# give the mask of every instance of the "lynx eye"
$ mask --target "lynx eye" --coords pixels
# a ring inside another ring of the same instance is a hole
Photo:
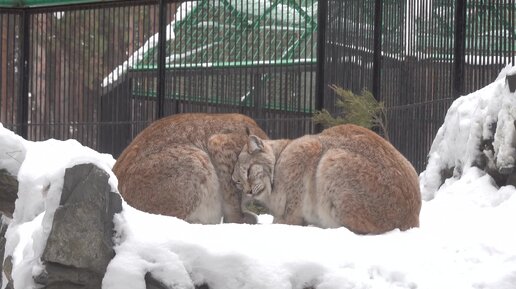
[[[233,174],[232,179],[232,180],[238,190],[242,190],[243,187],[241,182],[239,178],[234,176]]]
[[[251,172],[251,166],[249,166],[248,170],[247,168],[247,173],[246,178],[249,179]]]

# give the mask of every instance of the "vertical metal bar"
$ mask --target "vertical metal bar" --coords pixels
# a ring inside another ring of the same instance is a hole
[[[176,114],[180,113],[182,109],[181,106],[184,102],[181,98],[181,96],[184,96],[184,90],[181,85],[185,82],[184,77],[181,73],[177,73],[176,71],[173,78],[174,87],[173,91],[174,95],[174,99],[176,100],[175,111]],[[185,20],[187,16],[183,15],[183,10],[180,3],[176,3],[176,15],[178,15],[178,9],[180,14],[179,18]],[[183,39],[183,32],[182,34],[183,29],[179,29],[179,35],[176,35],[176,38]],[[180,42],[176,40],[174,43],[174,51],[178,51],[178,46]],[[174,67],[177,67],[178,64],[174,64]],[[181,66],[181,62],[177,63]]]
[[[9,128],[9,126],[13,125],[12,121],[10,121],[7,112],[9,101],[8,97],[5,91],[7,87],[7,80],[9,73],[7,73],[7,69],[3,67],[7,65],[4,61],[4,52],[9,53],[3,49],[0,49],[0,122],[3,122],[5,126],[7,124]],[[0,33],[1,33],[0,37],[1,41],[4,41],[3,34],[6,25],[8,28],[8,24],[9,14],[4,14],[0,16]],[[8,51],[8,45],[6,42],[4,45],[6,46]],[[5,96],[5,102],[3,103],[1,102]],[[5,71],[6,75],[2,75]],[[6,39],[8,39],[6,35]]]
[[[162,118],[164,115],[165,84],[165,77],[166,37],[166,18],[167,20],[166,0],[159,0],[159,16],[158,29],[159,33],[158,40],[158,59],[157,98],[157,119]]]
[[[476,16],[470,16],[469,22],[468,20],[465,21],[470,23],[475,22],[473,33],[472,37],[477,38],[471,42],[470,46],[472,51],[471,50],[470,54],[477,55],[483,55],[483,50],[487,50],[492,47],[489,43],[489,39],[492,37],[486,37],[483,31],[491,31],[490,24],[489,17],[482,17],[484,21],[480,22],[479,16],[475,15]],[[480,64],[483,67],[488,67],[485,65],[492,65],[491,61],[487,61],[488,63],[485,62],[487,57],[480,57],[478,62],[474,59],[472,59],[474,62],[472,66],[476,71]],[[488,78],[486,75],[488,73],[487,69],[480,69],[480,83],[484,83],[484,80]],[[489,15],[491,12],[489,8],[485,6],[483,9],[486,9],[485,14]],[[473,85],[472,88],[467,90],[471,91],[479,85]],[[478,19],[471,19],[472,17],[476,17]],[[497,29],[496,31],[501,31]],[[495,37],[498,32],[496,32]],[[469,57],[472,58],[472,56]]]
[[[326,35],[326,27],[328,15],[327,12],[328,4],[328,0],[318,0],[318,11],[317,44],[317,56],[316,79],[316,87],[315,110],[320,112],[324,107],[325,89],[326,85],[324,71],[325,73],[325,63]],[[317,124],[315,127],[315,132],[320,132],[323,128],[321,124]]]
[[[464,73],[465,51],[465,45],[466,13],[466,0],[455,0],[455,25],[454,48],[454,62],[453,85],[453,93],[454,97],[458,97],[463,94],[464,90]]]
[[[47,107],[45,104],[45,98],[39,92],[41,91],[40,86],[41,82],[38,77],[36,72],[32,77],[36,80],[31,82],[31,86],[29,90],[33,92],[32,98],[35,103],[37,110],[36,114],[32,114],[33,121],[30,123],[37,123],[37,127],[34,131],[36,132],[36,139],[40,140],[46,137],[46,133],[47,127],[45,114],[46,116]],[[39,25],[40,21],[40,16],[42,16],[42,13],[38,13],[33,15],[33,28],[31,34],[31,43],[34,43],[32,53],[32,63],[30,64],[34,72],[41,71],[40,65],[42,64],[41,57],[39,51],[41,44],[37,45],[35,44],[41,42],[37,40],[41,34],[42,36],[42,25]]]
[[[4,125],[10,125],[13,123],[9,123],[7,112],[6,110],[8,105],[8,101],[7,97],[4,93],[4,86],[6,86],[4,82],[8,75],[3,75],[4,71],[4,65],[3,59],[4,55],[4,49],[0,49],[0,122],[4,123]],[[0,14],[0,41],[4,41],[3,35],[4,31],[4,18],[8,18],[8,14]],[[4,45],[8,48],[8,43],[2,43],[1,47]],[[2,102],[5,95],[6,99],[5,103]],[[4,109],[5,106],[5,111]]]
[[[19,95],[18,97],[18,101],[15,101],[16,95],[17,94],[16,90],[19,90],[19,86],[16,88],[16,83],[15,76],[12,72],[16,64],[16,59],[14,51],[17,43],[13,43],[12,47],[8,46],[6,59],[8,63],[5,64],[13,68],[7,68],[7,79],[6,83],[7,85],[6,92],[7,90],[7,95],[11,95],[10,102],[10,108],[12,112],[10,119],[12,124],[14,124],[18,131],[20,131],[21,124],[18,120],[21,112],[17,109],[19,100]],[[15,41],[17,33],[15,29],[17,22],[19,26],[21,15],[17,14],[13,15],[9,15],[7,25],[7,40]]]
[[[18,107],[19,111],[18,117],[18,121],[20,125],[18,134],[27,140],[28,136],[28,127],[29,105],[29,97],[28,93],[29,85],[29,46],[30,38],[29,34],[30,28],[30,15],[27,9],[23,9],[21,13],[21,23],[20,36],[21,42],[20,49],[21,53],[20,64],[20,91]]]
[[[509,6],[508,11],[506,15],[506,27],[513,27],[513,29],[514,30],[509,32],[509,36],[506,38],[506,42],[508,45],[506,52],[507,51],[509,57],[506,63],[516,63],[516,53],[510,52],[512,51],[516,51],[516,36],[515,38],[516,30],[514,28],[516,25],[515,17],[516,7],[516,3],[514,2],[508,1]]]
[[[374,49],[373,62],[373,75],[372,92],[374,97],[378,100],[380,100],[381,80],[381,73],[382,65],[381,61],[382,47],[382,33],[383,11],[383,5],[382,0],[375,0],[374,28],[374,41],[373,45]]]

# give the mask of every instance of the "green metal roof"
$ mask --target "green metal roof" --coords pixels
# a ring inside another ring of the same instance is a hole
[[[218,1],[202,0],[197,2],[183,2],[176,13],[180,17],[170,24],[175,36],[166,42],[166,67],[175,71],[188,70],[201,72],[208,68],[246,68],[269,67],[313,64],[316,62],[317,0],[222,0]],[[172,78],[178,93],[165,94],[166,98],[185,100],[193,103],[197,101],[220,105],[255,106],[253,100],[256,94],[269,89],[277,91],[282,89],[281,78],[276,77],[271,71],[265,73],[249,87],[248,79],[233,79],[232,83],[240,81],[245,82],[249,90],[240,95],[238,91],[222,92],[217,90],[218,86],[210,87],[207,94],[199,95],[188,89],[184,90],[183,87],[191,87],[195,81],[180,74]],[[279,110],[311,114],[314,106],[309,103],[289,103],[279,99],[283,93],[272,93],[265,103],[259,105],[265,110]],[[129,72],[152,72],[157,69],[158,47],[155,46],[144,51],[143,55],[129,68]],[[139,81],[136,73],[136,80],[131,82],[133,95],[154,98],[156,87],[144,80]],[[302,82],[300,86],[308,86],[303,91],[308,91],[311,84]]]
[[[215,1],[203,0],[184,15],[182,19],[172,24],[175,38],[167,42],[167,68],[224,67],[256,66],[263,65],[310,63],[315,62],[316,54],[316,44],[315,33],[317,29],[317,0],[287,0],[269,1],[257,0],[243,1],[227,0]],[[149,50],[131,70],[138,71],[156,69],[158,49],[156,47]]]

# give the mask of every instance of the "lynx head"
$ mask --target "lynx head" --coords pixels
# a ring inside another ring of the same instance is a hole
[[[271,146],[255,135],[250,135],[239,156],[233,172],[232,179],[238,189],[242,191],[245,194],[259,200],[263,198],[271,193],[274,171],[275,157]]]

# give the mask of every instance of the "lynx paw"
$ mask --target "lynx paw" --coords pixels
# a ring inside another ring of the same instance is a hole
[[[251,212],[243,212],[244,216],[244,218],[243,222],[246,224],[256,224],[258,223],[258,219],[257,215]]]

